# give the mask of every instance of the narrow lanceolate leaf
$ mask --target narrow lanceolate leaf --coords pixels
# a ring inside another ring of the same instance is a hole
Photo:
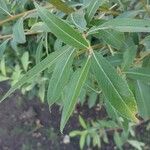
[[[66,84],[69,79],[70,74],[71,70],[71,67],[74,56],[75,49],[71,48],[73,47],[68,47],[69,51],[59,59],[59,60],[56,64],[54,71],[50,80],[47,94],[47,98],[49,106],[50,106],[56,102],[59,98]]]
[[[36,52],[36,56],[35,54],[36,58],[35,56],[36,60],[36,64],[38,64],[41,60],[42,56],[43,44],[43,37],[39,42]]]
[[[124,33],[119,32],[114,30],[102,30],[98,32],[98,34],[97,38],[101,38],[104,42],[113,47],[119,50],[120,49],[124,46],[128,45],[125,43],[125,38]]]
[[[83,38],[83,36],[77,31],[64,21],[48,11],[47,9],[41,7],[37,4],[35,4],[36,7],[38,11],[39,15],[41,18],[46,24],[53,34],[54,34],[59,38],[65,42],[65,43],[77,48],[88,48],[89,46],[89,44],[87,40]]]
[[[72,13],[70,16],[70,18],[72,22],[81,32],[86,31],[87,27],[86,29],[87,23],[85,17],[85,15],[83,11],[77,11],[79,12]]]
[[[103,4],[105,4],[103,3],[107,1],[105,0],[92,0],[89,4],[87,8],[87,18],[88,22],[90,22],[94,16],[99,7]]]
[[[61,123],[60,128],[61,132],[63,131],[64,127],[66,124],[73,111],[75,107],[75,105],[77,101],[77,99],[80,93],[82,87],[85,82],[87,75],[89,71],[90,63],[90,58],[88,58],[81,69],[75,72],[70,82],[67,87],[67,91],[66,95],[67,94],[64,101],[64,105],[61,119]]]
[[[127,75],[127,77],[137,80],[142,80],[143,81],[150,82],[150,68],[148,67],[144,68],[143,66],[143,68],[139,68],[128,70],[130,71],[125,72]]]
[[[53,5],[59,10],[65,13],[69,14],[75,11],[72,7],[69,7],[66,3],[61,1],[62,0],[49,0],[52,5]]]
[[[2,59],[4,52],[6,48],[6,46],[9,40],[4,41],[1,45],[0,43],[0,61]]]
[[[23,19],[21,19],[23,18],[19,19],[16,23],[13,28],[13,38],[15,42],[20,43],[25,43],[26,41],[26,39],[24,31],[23,23]]]
[[[89,34],[92,34],[100,30],[111,29],[112,29],[122,32],[150,32],[150,20],[143,19],[139,19],[123,18],[115,18],[117,19],[113,19],[106,22],[99,26],[95,27],[92,28],[89,32]]]
[[[137,47],[132,40],[133,39],[128,39],[126,46],[127,44],[127,48],[125,45],[125,49],[124,47],[125,51],[123,55],[123,58],[122,69],[126,70],[127,69],[130,67],[130,64],[131,66],[136,56],[137,51]]]
[[[10,15],[7,4],[7,2],[3,0],[0,0],[0,10],[1,14],[5,14]]]
[[[42,61],[39,63],[25,74],[17,83],[13,85],[10,89],[4,96],[0,101],[1,103],[4,100],[17,89],[22,86],[22,85],[26,83],[33,78],[38,74],[40,73],[47,68],[51,66],[63,55],[67,52],[68,52],[68,48],[67,50],[65,46],[61,51],[57,51],[53,53],[48,56]]]
[[[92,65],[93,71],[97,79],[98,83],[101,88],[103,92],[103,93],[112,106],[123,116],[131,120],[136,121],[137,121],[136,117],[135,116],[137,112],[137,108],[135,99],[133,95],[126,82],[118,75],[116,71],[109,63],[106,59],[101,56],[101,54],[94,54],[93,57],[92,61]]]
[[[150,101],[149,103],[150,97],[150,86],[145,84],[140,81],[136,81],[136,93],[138,109],[140,111],[138,111],[142,118],[143,117],[145,119],[149,119],[150,117]]]

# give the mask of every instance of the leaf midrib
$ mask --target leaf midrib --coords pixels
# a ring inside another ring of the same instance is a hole
[[[86,48],[87,48],[89,47],[80,42],[76,39],[71,36],[66,32],[59,27],[56,23],[51,20],[50,19],[50,18],[46,16],[43,12],[42,10],[41,12],[44,16],[48,18],[48,20],[60,30],[67,35],[72,39],[76,41],[76,42],[80,44]],[[42,9],[38,6],[40,10]],[[62,21],[63,23],[63,20]],[[49,27],[48,26],[48,28],[49,28]],[[86,40],[85,39],[85,41],[86,41]]]
[[[88,15],[88,18],[92,19],[90,17],[93,9],[97,3],[99,1],[95,1],[95,2],[92,7]],[[89,5],[90,5],[90,4],[89,3]]]
[[[142,73],[136,72],[124,72],[127,74],[134,75],[138,75],[144,77],[149,77],[150,79],[150,75]]]
[[[133,114],[130,110],[127,105],[122,98],[120,94],[119,94],[117,90],[107,75],[99,63],[94,53],[93,54],[93,55],[98,65],[99,66],[106,77],[116,92],[117,94],[120,98],[130,113],[133,115]]]
[[[78,87],[78,85],[80,81],[84,71],[85,71],[85,70],[90,59],[88,56],[88,59],[85,65],[84,64],[84,68],[82,70],[81,75],[80,75],[76,85],[75,88],[75,90],[73,91],[76,91]],[[72,99],[74,99],[76,94],[76,92],[74,92],[73,96],[72,95]],[[70,102],[69,109],[72,104],[73,102],[73,100],[71,104]],[[65,112],[65,114],[66,114],[66,113]],[[66,122],[66,121],[65,120],[65,122]]]
[[[66,63],[65,63],[60,75],[58,79],[53,93],[55,93],[56,89],[56,87],[57,87],[60,80],[62,76],[63,72],[65,69],[68,62],[70,58],[74,52],[75,49],[74,48],[66,61]],[[70,49],[70,48],[71,47],[67,48]]]

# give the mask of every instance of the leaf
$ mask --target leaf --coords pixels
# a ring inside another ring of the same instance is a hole
[[[88,33],[88,34],[92,34],[100,30],[112,29],[122,32],[150,32],[150,20],[143,19],[139,19],[123,18],[115,18],[117,19],[112,19],[106,22],[99,26],[95,27],[94,27],[91,29],[90,30]]]
[[[3,97],[0,101],[0,103],[3,101],[11,94],[17,89],[26,83],[30,80],[34,78],[36,75],[40,73],[47,68],[53,65],[61,56],[67,52],[68,52],[68,48],[67,50],[65,46],[61,51],[57,51],[53,53],[52,53],[49,55],[43,60],[38,64],[35,66],[24,75],[18,82],[13,85],[10,89]]]
[[[137,122],[137,118],[135,116],[137,112],[137,108],[136,104],[135,99],[126,82],[118,75],[116,71],[109,63],[106,59],[101,56],[101,54],[93,54],[92,64],[93,72],[95,76],[97,79],[99,85],[103,92],[103,93],[112,106],[123,116],[129,119]]]
[[[46,88],[45,87],[46,81],[43,81],[40,85],[39,89],[39,93],[38,94],[42,103],[44,103],[45,98],[45,94]]]
[[[89,4],[87,8],[87,13],[86,11],[87,16],[86,14],[87,17],[86,17],[89,23],[91,21],[99,7],[105,3],[107,1],[105,0],[92,0]]]
[[[71,137],[74,137],[79,135],[83,132],[82,131],[76,130],[72,131],[69,133],[70,138]]]
[[[124,55],[123,53],[123,58],[122,69],[126,70],[127,69],[128,69],[133,62],[136,56],[137,50],[137,46],[133,43],[132,39],[129,38],[128,42],[127,40],[127,47],[123,48],[125,49]]]
[[[120,53],[116,54],[113,56],[109,56],[106,58],[112,66],[116,66],[114,67],[121,65],[121,64],[123,60],[122,56],[123,58],[122,54],[118,54]]]
[[[148,82],[150,82],[150,68],[148,67],[143,67],[141,68],[135,68],[128,70],[130,71],[125,72],[127,76],[128,77],[136,80],[140,80]]]
[[[86,49],[90,46],[89,45],[88,41],[84,39],[82,35],[77,31],[71,27],[71,26],[61,19],[57,17],[53,14],[51,13],[46,9],[41,7],[37,4],[35,2],[35,5],[38,11],[39,15],[41,18],[46,24],[53,34],[54,34],[59,38],[65,42],[65,43],[77,48],[81,48],[82,50],[82,48]]]
[[[100,148],[101,146],[101,142],[100,135],[97,134],[99,133],[94,132],[93,135],[93,145],[94,147],[97,146]]]
[[[85,129],[87,129],[87,126],[83,118],[79,115],[79,121],[81,126]]]
[[[97,94],[98,95],[96,92],[93,92],[89,94],[88,103],[88,107],[91,108],[94,106],[95,106],[97,98]]]
[[[60,0],[49,0],[52,5],[53,5],[59,10],[65,13],[69,14],[75,11],[72,7],[70,7],[64,2]]]
[[[26,42],[26,39],[23,26],[23,19],[22,18],[18,20],[13,27],[13,38],[15,42],[20,43],[21,43],[21,44]]]
[[[4,10],[8,12],[8,9],[7,4],[5,0],[0,0],[0,9]]]
[[[4,52],[6,48],[7,44],[9,40],[8,40],[4,41],[4,42],[0,44],[0,61],[2,59]]]
[[[84,12],[83,11],[79,11],[74,13],[73,12],[70,16],[70,19],[73,23],[81,32],[86,31],[87,22],[86,21],[84,16],[85,16]]]
[[[149,101],[150,95],[150,86],[145,84],[140,81],[136,81],[136,96],[138,108],[139,111],[138,111],[141,116],[145,119],[149,119],[150,117],[150,105]]]
[[[83,0],[83,4],[85,8],[88,7],[89,3],[90,5],[91,0]]]
[[[18,81],[22,76],[22,70],[19,65],[18,63],[14,68],[13,73],[11,77],[12,83],[11,81],[11,86],[18,82]]]
[[[38,46],[37,47],[36,54],[35,59],[36,57],[36,64],[38,64],[41,60],[42,56],[43,44],[43,37],[39,42]]]
[[[53,104],[59,99],[64,87],[65,87],[66,83],[68,82],[71,70],[71,66],[73,61],[75,49],[71,48],[73,47],[68,47],[69,51],[62,56],[56,64],[54,71],[50,80],[47,94],[47,98],[49,106],[51,106]]]
[[[124,150],[122,149],[123,143],[123,142],[118,132],[115,131],[114,136],[114,140],[117,146],[120,150]]]
[[[111,117],[114,121],[118,120],[119,116],[118,112],[117,112],[115,108],[114,110],[114,108],[106,98],[105,99],[105,107],[107,112],[110,118]]]
[[[147,36],[141,41],[141,45],[142,43],[145,47],[146,51],[150,51],[150,41],[149,43],[150,39],[150,36]]]
[[[30,30],[34,32],[51,32],[51,31],[44,22],[40,22],[36,23],[32,26]]]
[[[80,138],[80,144],[79,142],[80,148],[82,150],[83,150],[85,143],[87,132],[85,131],[83,131]]]
[[[5,59],[4,56],[0,62],[0,70],[2,74],[2,75],[6,76],[6,70]]]
[[[0,82],[4,81],[9,80],[9,77],[7,77],[0,75]]]
[[[6,1],[4,0],[0,0],[0,11],[2,14],[5,13],[9,15],[10,15],[7,5]]]
[[[122,47],[127,45],[125,42],[125,38],[123,33],[113,30],[101,30],[100,32],[99,30],[98,37],[98,38],[102,38],[104,42],[108,44],[109,45],[110,45],[115,48],[117,49],[121,49]]]
[[[145,146],[146,145],[142,142],[141,142],[134,140],[128,140],[128,143],[138,150],[142,150],[144,148],[141,148]]]
[[[22,66],[23,64],[23,68],[26,72],[28,70],[28,66],[30,62],[29,59],[29,52],[28,51],[24,52],[24,53],[21,58]]]
[[[63,131],[64,127],[72,113],[75,107],[75,105],[77,101],[77,99],[81,91],[83,84],[84,84],[87,77],[88,71],[89,73],[90,61],[90,56],[86,61],[82,68],[76,71],[73,75],[72,79],[68,85],[67,88],[66,99],[64,101],[64,105],[61,119],[61,123],[60,128],[61,132]]]

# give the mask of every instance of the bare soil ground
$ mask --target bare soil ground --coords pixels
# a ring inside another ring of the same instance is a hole
[[[95,108],[90,109],[85,105],[82,107],[77,105],[76,111],[69,121],[66,127],[63,136],[59,130],[60,116],[59,106],[54,106],[50,112],[47,104],[43,104],[36,98],[30,100],[26,97],[22,95],[18,92],[16,92],[11,96],[7,100],[0,104],[0,150],[79,150],[78,142],[78,138],[71,139],[70,143],[66,144],[64,142],[64,137],[69,134],[70,131],[81,128],[78,122],[78,115],[80,114],[88,120],[93,119],[101,119],[106,117],[106,113],[104,109],[98,110],[95,106]],[[142,124],[142,126],[139,126],[136,130],[138,140],[145,142],[147,146],[150,150],[150,133],[146,131],[146,124]],[[112,135],[109,135],[109,140],[110,140],[109,144],[102,144],[102,150],[112,150],[116,148],[112,139]],[[4,93],[9,87],[4,84],[0,84],[0,94]],[[124,149],[130,149],[134,150],[130,146],[126,145]]]

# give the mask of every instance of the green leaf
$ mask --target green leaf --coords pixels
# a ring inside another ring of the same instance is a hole
[[[116,66],[114,67],[121,65],[121,64],[123,60],[122,56],[123,58],[122,54],[118,54],[120,53],[116,54],[113,56],[109,56],[106,58],[112,66]]]
[[[43,44],[43,38],[41,38],[41,40],[39,42],[36,52],[36,57],[35,55],[36,60],[36,64],[38,64],[41,60],[42,56]]]
[[[148,36],[144,38],[141,42],[141,45],[142,43],[145,47],[146,51],[150,51],[150,41],[149,43],[150,39],[150,36]]]
[[[72,131],[69,133],[70,138],[71,137],[75,137],[76,136],[81,135],[82,131],[76,130]]]
[[[40,85],[39,89],[39,93],[38,94],[42,103],[44,103],[45,98],[45,94],[46,88],[45,87],[46,81],[43,81]]]
[[[65,87],[65,86],[69,79],[71,70],[71,66],[73,61],[75,49],[71,48],[73,47],[68,47],[69,51],[62,56],[56,64],[54,71],[50,80],[47,94],[47,98],[49,106],[51,106],[53,104],[59,99],[64,87]]]
[[[97,94],[98,95],[96,92],[93,92],[89,94],[88,103],[88,107],[91,108],[94,106],[95,106],[97,98]]]
[[[85,143],[87,132],[85,131],[83,131],[80,138],[80,144],[79,142],[80,148],[82,150],[83,150]]]
[[[106,59],[101,56],[101,54],[93,54],[92,65],[93,71],[100,87],[102,89],[103,93],[113,107],[123,116],[129,119],[137,122],[137,118],[135,116],[137,112],[137,108],[136,104],[135,99],[126,82],[118,75],[116,71],[109,63]]]
[[[7,5],[7,2],[4,0],[0,0],[0,10],[3,15],[3,12],[10,15]]]
[[[2,74],[2,75],[6,76],[6,70],[5,59],[4,56],[0,62],[0,70]]]
[[[11,85],[13,85],[18,82],[18,81],[22,76],[22,70],[19,65],[18,63],[14,68],[13,73],[11,77],[12,83],[11,81]]]
[[[41,7],[37,4],[35,2],[35,5],[38,11],[39,15],[41,18],[46,24],[53,34],[54,34],[59,38],[65,42],[65,43],[77,48],[86,48],[86,50],[89,46],[89,44],[87,40],[83,38],[83,37],[79,32],[74,29],[68,24],[64,21],[48,11],[47,9]]]
[[[94,132],[93,135],[93,145],[94,147],[97,146],[100,148],[101,146],[101,142],[100,135],[97,134],[99,133]]]
[[[0,82],[4,81],[9,80],[9,77],[7,77],[0,75]]]
[[[9,40],[8,40],[4,41],[4,42],[0,44],[0,61],[2,59],[4,52],[6,48],[7,44]]]
[[[52,5],[53,5],[59,10],[65,13],[69,14],[75,11],[72,7],[69,7],[66,3],[61,1],[62,0],[49,0]]]
[[[87,126],[83,118],[79,115],[79,121],[81,126],[85,129],[87,129]]]
[[[126,76],[132,79],[139,80],[140,80],[148,82],[150,82],[150,68],[148,67],[145,67],[141,68],[135,68],[128,70],[130,71],[124,72],[128,75]]]
[[[123,53],[123,58],[122,69],[126,70],[127,69],[128,69],[133,62],[136,56],[137,50],[137,46],[133,43],[132,39],[129,39],[127,42],[127,47],[123,48],[125,49],[124,55]]]
[[[23,19],[22,18],[18,20],[13,27],[13,38],[15,42],[20,43],[25,43],[26,41],[26,39],[24,31],[23,23]]]
[[[7,11],[8,11],[8,9],[7,4],[5,0],[0,0],[0,10],[2,8],[3,9]]]
[[[75,105],[77,101],[77,99],[81,91],[83,84],[84,84],[87,77],[88,71],[89,73],[90,63],[90,56],[86,61],[82,68],[78,70],[74,73],[72,78],[68,86],[67,87],[66,99],[64,101],[64,105],[61,119],[61,123],[60,128],[61,132],[63,131],[64,127],[72,113],[75,107]]]
[[[117,49],[121,49],[122,47],[127,45],[125,42],[125,38],[123,33],[113,30],[101,30],[100,32],[99,30],[98,37],[98,38],[102,38],[104,42],[108,44],[109,45],[110,45],[115,48]]]
[[[86,31],[87,22],[86,21],[84,16],[85,16],[84,12],[83,11],[79,11],[74,13],[73,12],[70,16],[70,19],[73,23],[81,32]]]
[[[140,81],[136,81],[136,97],[137,101],[138,109],[139,114],[145,119],[149,119],[150,117],[150,104],[149,100],[150,96],[150,86],[145,84]]]
[[[105,99],[105,107],[107,112],[110,118],[111,117],[114,121],[118,120],[119,116],[118,112],[117,112],[115,108],[114,110],[114,108],[106,98]]]
[[[51,31],[44,22],[40,22],[36,23],[32,26],[30,30],[34,32],[51,32]]]
[[[99,26],[95,27],[92,28],[89,32],[89,34],[92,34],[100,30],[112,29],[122,32],[150,32],[150,20],[143,19],[139,19],[123,18],[115,18],[117,19],[112,19],[106,22]]]
[[[29,59],[29,52],[28,51],[24,52],[24,53],[21,58],[22,66],[23,64],[23,68],[26,72],[28,70],[28,66],[30,62]]]
[[[123,142],[118,132],[116,131],[114,134],[114,140],[117,146],[120,150],[124,150],[122,149],[123,143]]]
[[[88,17],[86,17],[89,23],[91,21],[99,7],[105,3],[107,1],[105,0],[91,0],[91,1],[88,6],[87,9],[86,15],[87,14],[86,16]]]
[[[128,143],[138,150],[143,150],[143,149],[145,145],[143,142],[140,142],[136,140],[128,140]],[[142,149],[142,147],[143,147],[143,148]]]
[[[57,51],[53,53],[52,53],[43,60],[38,64],[35,66],[24,75],[18,82],[13,85],[10,89],[3,97],[0,101],[0,103],[3,101],[11,94],[17,89],[19,88],[30,80],[34,78],[36,75],[40,73],[47,68],[53,65],[61,56],[67,52],[68,52],[68,48],[67,50],[65,46],[61,51]]]

